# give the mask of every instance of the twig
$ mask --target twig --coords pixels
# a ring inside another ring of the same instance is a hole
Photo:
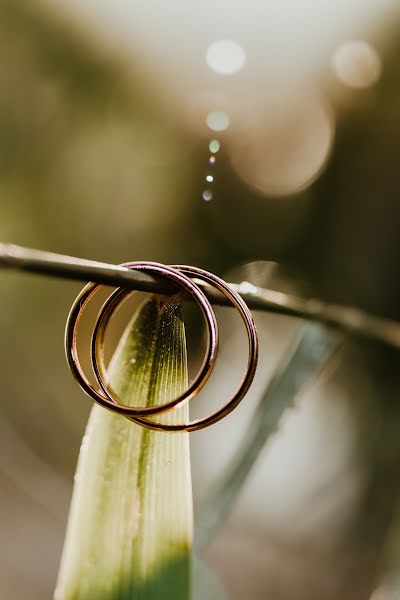
[[[356,308],[325,303],[319,300],[299,297],[255,286],[246,281],[239,284],[228,284],[241,295],[250,309],[277,313],[321,322],[355,334],[379,340],[400,349],[400,323],[364,312]],[[176,293],[177,289],[175,285],[164,279],[157,279],[149,275],[118,266],[21,247],[13,244],[0,243],[0,268],[9,268],[56,277],[85,281],[92,281],[102,284],[123,287],[127,289],[157,293],[169,294]],[[206,284],[198,282],[212,303],[219,305],[228,305],[225,297]]]

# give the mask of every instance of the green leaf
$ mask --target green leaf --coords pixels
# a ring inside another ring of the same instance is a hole
[[[147,430],[118,415],[94,405],[81,447],[65,543],[55,596],[55,600],[163,600],[167,599],[186,600],[190,597],[190,571],[193,519],[189,442],[187,433],[172,434]],[[124,334],[114,355],[109,370],[111,384],[123,403],[129,405],[150,405],[168,401],[182,392],[187,385],[186,345],[180,298],[162,298],[158,296],[147,300],[137,312]],[[158,417],[166,422],[180,422],[188,419],[188,406],[184,405]]]

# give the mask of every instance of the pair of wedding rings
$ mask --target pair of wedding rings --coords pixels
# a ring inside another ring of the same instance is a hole
[[[201,367],[196,377],[184,393],[169,402],[152,406],[138,407],[123,405],[106,380],[106,370],[103,351],[105,331],[113,313],[125,298],[134,292],[118,287],[106,300],[100,310],[93,329],[91,341],[91,360],[93,371],[101,391],[96,390],[86,376],[79,361],[77,349],[77,331],[80,319],[90,300],[104,286],[93,283],[87,284],[78,295],[71,309],[67,322],[65,338],[66,356],[70,368],[81,387],[96,403],[113,412],[124,416],[136,423],[150,429],[173,432],[182,431],[193,431],[205,428],[219,421],[231,412],[245,396],[254,378],[258,356],[258,342],[256,330],[251,313],[241,296],[231,289],[222,279],[211,273],[196,267],[180,265],[168,266],[151,262],[132,262],[121,265],[130,269],[150,274],[156,277],[166,277],[174,281],[193,297],[198,304],[204,316],[208,336],[206,353]],[[155,422],[151,417],[170,410],[178,405],[195,397],[209,378],[216,361],[218,349],[218,326],[212,306],[196,280],[212,286],[226,296],[239,313],[245,326],[248,340],[248,359],[245,373],[237,390],[222,407],[212,414],[200,419],[178,424]]]

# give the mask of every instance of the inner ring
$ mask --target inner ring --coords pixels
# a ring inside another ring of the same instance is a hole
[[[240,402],[246,394],[253,380],[256,370],[258,355],[258,339],[251,313],[243,299],[220,278],[200,268],[181,265],[173,266],[190,277],[200,279],[214,286],[226,296],[228,297],[241,316],[245,326],[248,338],[248,345],[249,351],[246,372],[235,394],[217,411],[203,418],[179,424],[171,424],[163,423],[144,418],[132,416],[128,417],[134,422],[145,427],[156,430],[173,432],[182,431],[193,431],[205,428],[217,422],[229,414]],[[95,353],[92,356],[92,365],[97,377],[98,382],[105,394],[113,402],[113,398],[106,383],[106,371],[103,358]],[[98,318],[99,322],[103,318],[100,313]]]

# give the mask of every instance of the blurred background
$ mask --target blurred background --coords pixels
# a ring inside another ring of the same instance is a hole
[[[0,0],[0,241],[115,263],[139,259],[200,265],[228,279],[352,305],[394,319],[400,319],[399,237],[400,225],[400,7],[397,0],[327,0],[269,1],[139,2],[95,0],[45,1]],[[400,564],[400,458],[399,353],[376,343],[346,339],[342,348],[304,389],[272,440],[263,451],[232,512],[210,547],[206,559],[230,599],[314,600],[349,599],[393,600],[400,597],[397,581]],[[0,600],[41,600],[52,596],[64,535],[75,466],[90,406],[67,370],[62,343],[65,319],[80,284],[2,272],[0,302],[0,367],[2,398],[0,413]],[[196,512],[231,460],[274,367],[288,348],[300,322],[292,318],[256,313],[261,345],[260,365],[252,392],[231,418],[191,438]],[[218,369],[202,402],[224,398],[234,386],[244,365],[244,341],[239,321],[231,311],[220,309],[223,343]]]

